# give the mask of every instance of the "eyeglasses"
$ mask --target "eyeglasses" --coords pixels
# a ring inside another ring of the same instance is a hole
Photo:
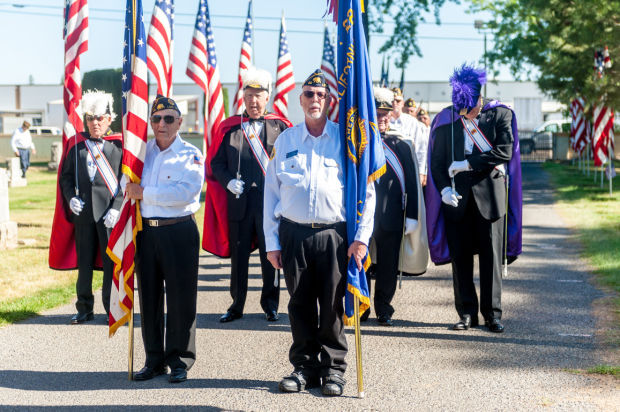
[[[315,94],[317,95],[320,100],[324,99],[327,97],[327,93],[322,91],[315,91],[305,90],[307,91],[303,91],[303,95],[307,98],[311,99],[314,98]]]
[[[97,115],[99,116],[93,115],[87,115],[86,118],[87,121],[92,121],[96,120],[101,122],[107,116],[103,115]]]
[[[171,124],[175,122],[179,117],[177,117],[170,115],[160,116],[162,115],[153,115],[151,118],[151,122],[155,124],[159,124],[163,117],[164,122],[167,124]]]

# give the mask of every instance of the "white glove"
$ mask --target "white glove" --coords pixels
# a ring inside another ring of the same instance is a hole
[[[450,177],[454,177],[457,173],[465,171],[471,170],[471,166],[467,160],[463,160],[461,161],[453,161],[448,170],[448,172]]]
[[[110,209],[107,213],[104,218],[104,226],[107,228],[112,229],[115,225],[119,219],[120,213],[119,211],[114,209]]]
[[[231,192],[236,195],[239,195],[243,193],[244,189],[244,181],[237,179],[231,179],[227,185],[227,189]]]
[[[405,225],[405,234],[410,234],[414,232],[418,226],[418,220],[409,218],[406,218]]]
[[[453,192],[451,187],[446,187],[441,191],[442,201],[442,202],[446,204],[455,207],[459,206],[458,205],[458,194],[455,192]]]
[[[85,203],[83,200],[78,197],[74,197],[70,200],[69,204],[69,208],[75,215],[79,215],[82,210]]]

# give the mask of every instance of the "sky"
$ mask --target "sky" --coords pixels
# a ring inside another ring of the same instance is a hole
[[[62,7],[64,2],[60,0],[0,0],[0,36],[3,40],[0,47],[4,62],[0,69],[0,84],[28,84],[31,78],[35,84],[59,84],[63,75]],[[296,81],[301,82],[321,64],[325,0],[253,0],[254,28],[254,64],[269,71],[275,76],[277,58],[280,17],[283,10],[287,21],[288,39]],[[454,68],[465,62],[479,62],[483,53],[483,35],[474,28],[475,19],[488,20],[490,15],[467,14],[467,6],[448,3],[442,8],[440,17],[443,25],[437,26],[432,15],[427,15],[427,22],[419,25],[419,44],[424,57],[413,57],[405,73],[405,81],[447,81]],[[81,73],[97,69],[121,67],[125,0],[89,0],[89,49],[81,58]],[[221,78],[223,82],[236,82],[241,41],[248,5],[248,0],[209,0],[209,5]],[[188,83],[192,80],[185,74],[197,8],[198,0],[175,0],[173,83]],[[371,34],[370,47],[372,77],[377,81],[380,75],[382,58],[377,51],[387,37]],[[147,33],[155,0],[143,0],[145,28]],[[397,85],[401,74],[392,61],[389,80]],[[503,69],[498,79],[511,80],[509,73]],[[387,24],[386,31],[392,31],[393,25]],[[334,24],[329,21],[329,28],[333,32]]]

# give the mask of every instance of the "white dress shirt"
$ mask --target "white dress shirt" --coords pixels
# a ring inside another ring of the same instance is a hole
[[[464,137],[464,155],[468,155],[472,154],[474,142],[473,141],[469,136],[467,132],[464,127],[463,131]],[[470,131],[475,130],[475,126],[472,124],[478,125],[478,119],[471,120],[464,118],[463,118],[465,126],[466,127],[470,130]]]
[[[410,144],[414,150],[418,162],[419,174],[426,175],[427,173],[427,155],[430,132],[430,128],[425,125],[414,117],[405,113],[401,113],[397,119],[393,118],[390,119],[390,129],[398,131],[404,136],[404,140]]]
[[[33,150],[35,149],[29,129],[24,131],[22,127],[18,127],[13,134],[11,140],[11,146],[13,151],[16,152],[20,149],[28,149]]]
[[[321,135],[317,137],[310,135],[304,122],[282,132],[278,137],[274,145],[274,153],[266,171],[263,217],[266,251],[281,250],[278,232],[280,217],[302,224],[317,223],[328,224],[346,221],[345,200],[344,151],[338,125],[328,120]],[[367,185],[366,201],[360,224],[354,240],[360,241],[367,245],[373,230],[375,195],[374,183]]]
[[[140,202],[140,210],[143,218],[153,218],[157,217],[166,218],[180,217],[195,213],[200,207],[200,195],[204,180],[204,160],[199,149],[185,141],[177,134],[173,143],[166,149],[161,151],[157,145],[155,139],[150,140],[146,146],[146,152],[141,184],[144,189],[143,198]]]

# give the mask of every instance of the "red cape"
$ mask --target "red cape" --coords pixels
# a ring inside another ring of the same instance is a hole
[[[215,156],[221,144],[226,133],[233,127],[240,125],[241,120],[239,114],[225,119],[220,125],[217,132],[213,137],[211,145],[208,146],[205,165],[206,169],[205,177],[207,184],[205,199],[205,206],[202,247],[205,251],[209,252],[217,256],[226,258],[230,257],[227,206],[227,198],[226,189],[222,187],[213,175],[210,165],[211,161]],[[266,114],[263,119],[270,120],[280,120],[285,123],[288,127],[292,127],[292,123],[286,118],[273,114]],[[242,121],[247,121],[250,119],[244,116]]]
[[[78,133],[75,138],[71,138],[64,142],[62,154],[58,169],[57,178],[57,192],[55,210],[50,240],[49,255],[49,264],[50,268],[58,270],[72,270],[78,268],[74,231],[74,225],[70,219],[71,212],[63,196],[59,183],[62,170],[66,155],[73,146],[87,139],[87,134]],[[122,142],[122,134],[111,134],[103,137],[106,140],[118,140]],[[98,248],[97,255],[94,266],[96,269],[102,270],[102,263]]]

